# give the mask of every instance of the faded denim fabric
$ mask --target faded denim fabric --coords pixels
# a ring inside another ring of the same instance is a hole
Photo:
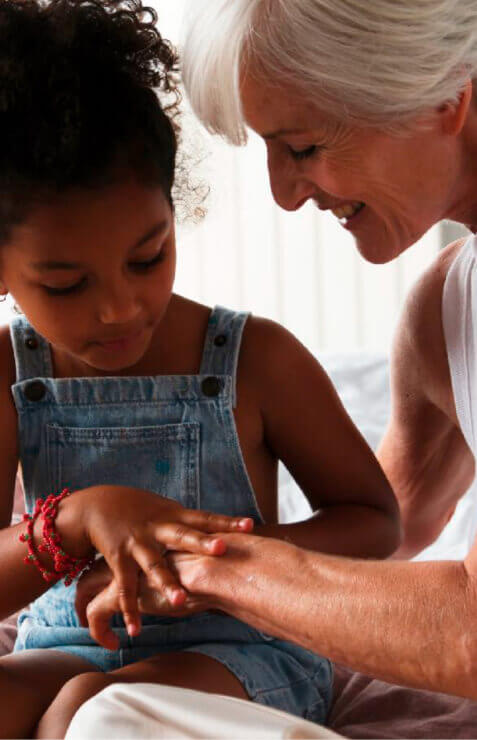
[[[247,315],[216,307],[210,316],[199,376],[108,377],[54,379],[49,344],[20,316],[10,326],[18,376],[12,390],[18,414],[20,453],[27,511],[33,511],[36,499],[67,487],[74,490],[100,484],[115,484],[143,488],[174,499],[189,508],[199,508],[219,513],[252,517],[257,524],[263,522],[242,456],[233,414],[236,403],[236,377],[241,338]],[[66,588],[61,581],[39,598],[20,617],[16,650],[41,647],[59,649],[81,656],[107,672],[159,653],[184,650],[204,653],[222,662],[241,680],[253,700],[320,722],[325,720],[331,698],[332,672],[330,662],[297,646],[274,639],[229,616],[207,613],[176,619],[144,615],[142,633],[134,639],[127,635],[121,615],[116,615],[113,623],[120,638],[120,649],[114,652],[100,648],[79,623],[74,607],[75,585]]]

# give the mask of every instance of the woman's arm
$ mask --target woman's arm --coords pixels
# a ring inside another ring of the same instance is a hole
[[[442,321],[442,290],[447,272],[462,243],[460,240],[446,248],[416,284],[407,299],[394,340],[391,365],[392,406],[390,424],[377,454],[398,498],[402,516],[404,535],[403,542],[394,557],[411,558],[435,540],[452,515],[459,500],[471,484],[475,473],[475,461],[459,427],[452,388]]]
[[[399,561],[366,561],[328,556],[298,548],[282,541],[246,535],[234,536],[226,535],[227,555],[219,560],[179,554],[170,555],[181,581],[190,592],[208,599],[212,606],[282,639],[288,639],[359,671],[390,682],[445,692],[477,699],[477,639],[475,626],[477,611],[477,551],[473,551],[466,562],[443,562],[411,563]]]
[[[306,496],[314,513],[305,521],[288,525],[267,524],[256,528],[257,534],[284,539],[304,548],[335,554],[379,558],[389,556],[399,544],[400,532],[398,507],[390,486],[373,453],[347,414],[330,380],[318,362],[295,337],[282,327],[270,321],[252,318],[246,328],[241,359],[241,370],[254,385],[254,392],[262,412],[265,442],[274,456],[282,460]]]

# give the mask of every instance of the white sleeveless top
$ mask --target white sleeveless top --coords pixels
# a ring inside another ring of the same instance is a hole
[[[458,253],[449,270],[444,284],[442,300],[442,316],[446,348],[458,420],[465,439],[475,458],[477,449],[477,236],[472,235],[467,240]],[[472,545],[477,529],[477,488],[475,480],[468,492],[459,503],[455,516],[439,539],[444,539],[453,552],[447,553],[449,557],[465,557]]]

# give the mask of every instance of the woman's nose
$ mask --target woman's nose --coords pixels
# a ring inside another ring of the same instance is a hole
[[[289,169],[287,165],[281,167],[278,163],[274,163],[269,157],[269,175],[272,194],[274,199],[279,206],[285,210],[290,211],[296,211],[308,200],[316,194],[317,186],[313,183],[301,177]]]

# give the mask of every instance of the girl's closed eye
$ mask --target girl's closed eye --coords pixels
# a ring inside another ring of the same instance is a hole
[[[144,261],[140,261],[130,262],[129,265],[133,270],[138,271],[146,271],[152,268],[164,260],[165,256],[164,250],[162,248],[154,257],[149,260]]]
[[[72,285],[61,287],[43,285],[41,286],[49,295],[56,296],[65,296],[78,293],[84,288],[86,287],[87,280],[86,276]],[[145,272],[151,269],[163,261],[166,256],[162,248],[154,257],[149,260],[129,262],[128,264],[131,269],[136,272]]]
[[[86,276],[79,281],[69,286],[62,287],[58,287],[43,285],[41,286],[44,291],[49,295],[56,296],[63,296],[68,295],[79,292],[85,287],[87,281]]]

